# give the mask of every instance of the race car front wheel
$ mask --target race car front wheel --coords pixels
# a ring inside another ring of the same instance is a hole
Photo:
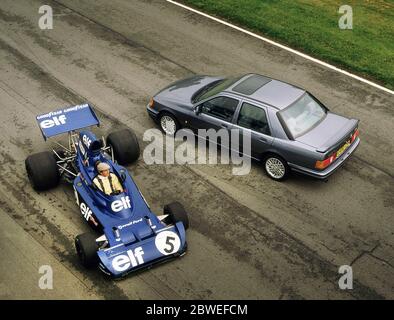
[[[75,245],[78,256],[82,265],[87,268],[92,268],[98,265],[98,258],[97,254],[98,246],[96,242],[96,236],[91,233],[83,233],[85,234],[78,235],[75,239]]]
[[[52,152],[41,152],[28,156],[25,161],[25,166],[28,177],[34,189],[40,191],[48,190],[57,186],[60,180],[60,176],[56,160]]]
[[[135,134],[132,130],[128,129],[124,129],[122,130],[110,133],[107,138],[107,144],[112,148],[114,155],[116,161],[121,165],[127,165],[132,163],[138,159],[140,155],[140,149],[139,144],[137,138]]]
[[[169,219],[172,223],[182,222],[186,231],[189,227],[189,221],[187,213],[183,205],[178,202],[174,202],[164,206],[164,210],[163,210],[165,215],[168,215]]]

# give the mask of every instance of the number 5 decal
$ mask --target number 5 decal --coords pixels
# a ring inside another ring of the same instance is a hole
[[[169,255],[175,253],[180,250],[180,245],[181,245],[179,236],[175,233],[171,231],[164,231],[162,232],[161,232],[157,235],[155,240],[155,244],[160,253],[164,255]]]
[[[167,236],[166,241],[166,243],[167,247],[163,250],[169,254],[172,254],[170,253],[174,252],[174,246],[173,241],[174,241],[177,239],[171,236]]]

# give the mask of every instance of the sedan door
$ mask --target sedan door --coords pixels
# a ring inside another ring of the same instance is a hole
[[[217,131],[221,129],[230,130],[233,125],[232,123],[234,115],[239,103],[237,99],[225,96],[218,96],[204,102],[198,106],[198,112],[195,116],[193,120],[192,126],[196,129],[213,129]],[[230,133],[228,131],[228,137],[230,137]]]
[[[204,102],[198,106],[199,111],[194,120],[193,126],[197,129],[210,129],[210,128],[218,130],[218,129],[225,128],[229,129],[232,124],[233,117],[239,103],[239,100],[230,97],[224,96],[219,96]]]
[[[243,145],[243,140],[246,133],[250,134],[251,140],[251,156],[257,160],[261,160],[261,155],[267,151],[273,143],[274,139],[271,135],[271,132],[267,115],[265,108],[260,106],[254,105],[248,102],[243,102],[237,117],[234,127],[240,130],[240,140],[241,148]]]

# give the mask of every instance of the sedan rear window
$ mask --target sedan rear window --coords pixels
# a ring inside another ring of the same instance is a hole
[[[304,134],[310,130],[324,119],[327,110],[317,101],[313,97],[306,92],[303,96],[294,103],[285,109],[279,112],[280,117],[281,117],[288,132],[295,138],[296,138]]]

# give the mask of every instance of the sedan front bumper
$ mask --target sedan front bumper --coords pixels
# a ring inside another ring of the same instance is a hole
[[[158,116],[159,112],[149,107],[149,104],[148,106],[147,104],[146,109],[149,115],[153,120],[157,122],[158,118]]]

